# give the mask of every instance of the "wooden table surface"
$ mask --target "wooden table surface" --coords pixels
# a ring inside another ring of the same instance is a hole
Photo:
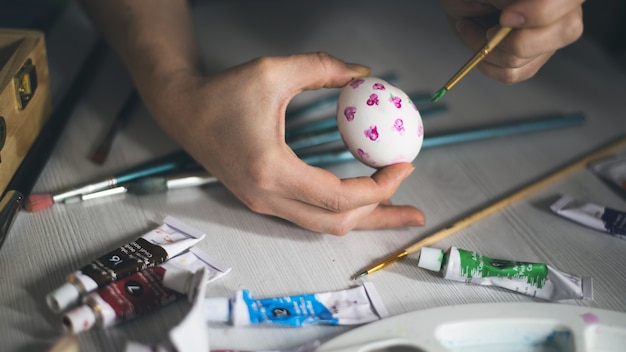
[[[425,119],[425,137],[441,132],[556,113],[584,112],[587,121],[580,126],[426,149],[414,160],[415,170],[392,199],[396,204],[413,204],[426,212],[427,224],[419,229],[356,231],[342,237],[313,233],[283,221],[251,212],[220,184],[142,197],[129,195],[72,205],[55,205],[38,213],[20,212],[0,255],[0,339],[3,351],[44,351],[61,336],[60,318],[46,307],[45,295],[64,282],[66,275],[103,254],[139,236],[170,214],[208,233],[199,246],[234,269],[229,275],[208,287],[209,296],[232,296],[238,289],[247,289],[257,297],[271,297],[347,289],[355,284],[350,278],[363,268],[425,236],[459,216],[514,189],[626,133],[626,73],[585,36],[580,41],[556,54],[533,79],[509,87],[472,72],[441,100],[449,110]],[[271,2],[199,2],[195,9],[196,24],[208,67],[216,71],[260,56],[325,51],[346,61],[370,65],[374,76],[394,71],[399,77],[396,85],[406,91],[435,92],[472,54],[453,36],[436,2],[394,1],[384,3],[361,1],[298,3],[275,1]],[[605,186],[595,175],[583,168],[435,244],[441,249],[456,246],[497,258],[546,263],[571,274],[593,277],[594,301],[570,301],[562,303],[626,312],[625,241],[583,227],[550,213],[549,204],[561,193],[626,211],[626,200]],[[178,147],[158,128],[141,105],[136,109],[129,126],[117,137],[108,161],[100,167],[87,160],[90,152],[132,88],[128,78],[114,55],[108,55],[85,95],[78,104],[33,191],[45,193],[104,177]],[[417,256],[411,256],[366,278],[375,285],[391,315],[450,305],[498,302],[534,302],[531,298],[507,291],[448,281],[417,267]],[[303,328],[282,328],[263,326],[239,328],[210,324],[212,348],[257,350],[290,348],[317,339],[324,341],[347,331],[350,327],[315,326]],[[105,330],[94,330],[80,334],[81,348],[86,351],[121,351],[127,341],[158,342],[186,315],[190,305],[182,300],[148,315]],[[48,42],[53,92],[63,92],[67,85],[67,54],[76,48],[69,36],[56,36]],[[75,25],[87,42],[96,38],[82,14],[71,6],[64,20]],[[373,170],[355,161],[327,168],[342,177],[372,174]],[[336,91],[305,92],[293,101],[293,108]]]

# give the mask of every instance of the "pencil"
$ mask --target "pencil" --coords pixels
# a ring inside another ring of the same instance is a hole
[[[509,33],[513,29],[510,27],[502,27],[481,49],[470,58],[466,63],[440,90],[436,92],[432,99],[433,103],[439,100],[455,85],[493,50]]]
[[[400,259],[418,251],[425,246],[429,246],[474,223],[518,200],[555,181],[561,179],[575,171],[584,167],[592,161],[606,156],[626,146],[626,135],[621,137],[605,146],[561,167],[505,196],[472,213],[424,238],[400,251],[387,257],[354,276],[355,280],[363,277],[381,269]]]

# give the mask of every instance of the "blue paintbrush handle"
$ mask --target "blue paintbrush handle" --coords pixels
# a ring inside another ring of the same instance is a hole
[[[337,129],[336,117],[331,117],[319,121],[313,124],[308,125],[298,129],[294,132],[292,131],[286,136],[287,144],[295,151],[305,149],[323,144],[342,140],[341,139],[341,135]],[[443,104],[433,104],[421,110],[421,116],[425,118],[447,110],[447,106]],[[328,126],[327,128],[321,129],[322,126]]]
[[[544,117],[539,119],[474,128],[475,129],[447,132],[424,138],[422,146],[422,149],[455,144],[466,142],[526,133],[573,126],[582,124],[585,120],[585,114],[578,112],[569,114]],[[326,166],[355,160],[352,154],[343,148],[330,151],[302,156],[301,159],[310,164],[316,166]]]
[[[585,119],[584,113],[571,113],[573,114],[558,115],[546,117],[539,119],[482,127],[466,130],[447,132],[424,138],[422,148],[427,148],[458,143],[519,134],[571,126],[581,124]]]
[[[336,115],[330,115],[332,116],[325,117],[303,125],[287,129],[285,134],[288,139],[303,135],[322,131],[337,126]],[[429,105],[419,108],[420,114],[422,118],[426,118],[447,110],[447,106],[443,104],[429,104]],[[432,94],[428,93],[418,93],[411,96],[414,104],[419,105],[416,101],[423,100],[430,100]]]
[[[179,150],[166,155],[140,164],[132,168],[117,174],[114,177],[116,184],[121,184],[148,176],[153,176],[163,174],[172,171],[181,171],[199,167],[194,159],[189,156],[185,151]]]
[[[339,93],[321,98],[303,106],[292,110],[287,112],[285,116],[286,120],[291,120],[311,113],[325,108],[331,108],[335,106],[339,97]],[[397,81],[398,77],[396,73],[391,72],[386,74],[382,74],[380,78],[393,84],[393,82]],[[430,97],[427,98],[430,100]]]

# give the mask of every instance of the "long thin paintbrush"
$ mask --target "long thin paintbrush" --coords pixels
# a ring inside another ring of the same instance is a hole
[[[113,176],[56,193],[50,194],[32,194],[27,197],[24,206],[27,211],[32,212],[42,210],[49,207],[53,204],[78,195],[91,193],[107,189],[133,181],[144,177],[162,174],[174,171],[188,171],[201,169],[200,167],[185,151],[177,151],[143,163],[126,171]]]
[[[102,198],[115,195],[124,194],[144,195],[165,193],[170,190],[201,186],[212,183],[218,182],[217,178],[204,171],[199,172],[178,174],[169,176],[155,176],[143,178],[125,185],[112,188],[92,193],[80,195],[64,199],[62,203],[66,204]]]
[[[490,40],[451,78],[440,90],[436,92],[432,99],[433,102],[437,102],[473,68],[489,54],[509,33],[513,29],[510,27],[502,27],[494,36],[491,40]]]
[[[122,130],[128,123],[132,116],[132,112],[140,100],[137,92],[133,91],[124,103],[113,122],[103,137],[90,157],[90,160],[97,164],[103,164],[107,159],[114,140],[120,130]]]
[[[563,178],[577,170],[584,168],[590,162],[606,156],[626,146],[626,136],[623,136],[609,144],[576,160],[521,188],[456,221],[429,236],[422,239],[401,251],[386,258],[354,276],[354,280],[360,278],[379,270],[400,259],[418,251],[424,246],[428,246],[445,238],[501,209],[514,202],[527,196],[541,188],[546,186],[551,183]]]
[[[471,129],[448,131],[423,137],[422,150],[430,148],[506,136],[547,130],[552,129],[568,127],[582,124],[585,120],[584,114],[580,112],[560,115],[550,115],[535,119],[476,127]],[[326,165],[330,165],[355,160],[351,152],[342,147],[324,153],[300,154],[298,155],[309,164]],[[340,133],[335,131],[332,135],[335,139],[327,138],[325,142],[328,143],[332,141],[336,142],[340,140]]]
[[[162,174],[169,174],[175,171],[198,171],[203,168],[182,150],[143,164],[117,176],[110,177],[105,180],[54,194],[29,194],[24,208],[31,213],[49,207],[53,204],[84,200],[92,198],[97,196],[87,196],[92,193],[103,192],[100,196],[117,194],[129,191],[116,185],[123,185],[135,181],[134,185],[129,187],[136,193],[142,188],[146,190],[151,189],[154,193],[158,183],[162,183],[164,179],[154,179],[140,183],[136,182],[147,177],[152,177]],[[354,160],[352,156],[347,160],[344,155],[338,155],[334,151],[330,152],[322,152],[300,157],[303,161],[312,166],[322,167],[328,165]],[[171,181],[165,186],[178,188],[175,183],[181,181]]]

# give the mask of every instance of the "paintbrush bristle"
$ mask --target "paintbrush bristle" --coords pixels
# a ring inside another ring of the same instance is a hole
[[[432,97],[432,102],[436,102],[440,100],[447,92],[447,90],[444,86],[444,88],[442,88],[434,94],[433,99]]]
[[[32,194],[28,196],[27,195],[24,205],[25,210],[29,212],[34,212],[42,210],[51,206],[54,202],[52,195],[48,194]]]

